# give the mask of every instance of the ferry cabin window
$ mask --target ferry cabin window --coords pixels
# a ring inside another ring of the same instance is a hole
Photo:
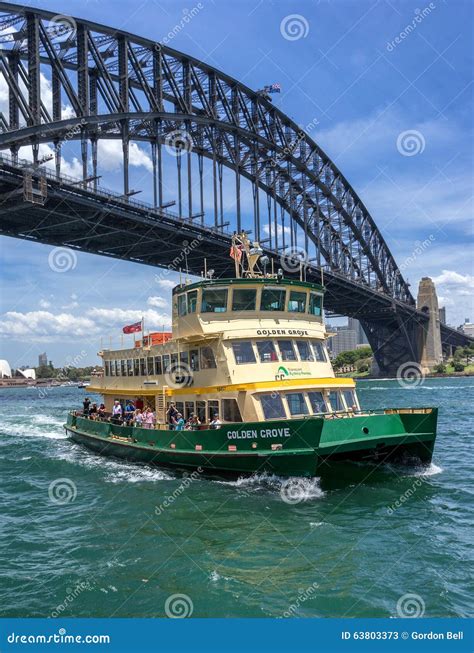
[[[207,410],[208,418],[208,422],[211,422],[216,414],[221,418],[220,414],[219,413],[219,401],[217,400],[211,400],[207,402],[208,404],[208,412]]]
[[[222,419],[226,422],[242,422],[241,413],[236,399],[221,399],[222,413]]]
[[[327,409],[322,392],[317,392],[313,391],[308,393],[308,397],[310,401],[311,409],[313,414],[322,413],[326,413]]]
[[[160,375],[163,373],[162,370],[162,365],[161,356],[155,356],[154,364],[155,370],[155,375]]]
[[[331,407],[333,411],[339,411],[343,410],[343,407],[340,393],[337,391],[330,391],[329,394],[329,400]]]
[[[197,350],[191,350],[190,353],[190,367],[193,372],[194,372],[199,370],[199,351]]]
[[[324,345],[320,341],[314,340],[312,342],[315,357],[316,361],[321,362],[327,362],[327,358],[326,358]]]
[[[172,353],[171,356],[171,365],[173,368],[174,370],[177,366],[178,362],[178,353]]]
[[[176,410],[183,415],[184,409],[184,403],[182,402],[176,402]]]
[[[144,358],[140,358],[140,374],[141,376],[145,376],[146,374],[146,367],[145,360]]]
[[[298,313],[305,313],[306,309],[306,292],[290,291],[289,299],[288,304],[288,311]]]
[[[278,343],[283,361],[296,361],[297,359],[292,340],[278,340]]]
[[[184,415],[185,420],[186,420],[190,419],[193,413],[195,413],[195,406],[193,401],[185,401],[185,405],[184,410],[185,410]]]
[[[110,376],[110,362],[108,361],[104,361],[105,375],[106,376]]]
[[[308,341],[304,341],[296,341],[297,346],[301,361],[314,361],[314,358],[310,344]]]
[[[240,289],[234,288],[233,292],[232,307],[232,311],[252,311],[256,309],[256,289]]]
[[[187,312],[190,313],[195,313],[197,309],[197,290],[195,290],[187,293]]]
[[[203,290],[201,312],[206,313],[221,313],[226,312],[227,304],[227,295],[228,293],[227,289],[215,289],[205,288]]]
[[[162,358],[163,362],[163,373],[165,373],[169,371],[170,365],[170,355],[168,354],[164,354]]]
[[[153,375],[154,373],[154,358],[152,357],[148,357],[147,360],[147,371],[148,375]]]
[[[278,358],[274,344],[272,341],[257,341],[257,346],[259,357],[261,363],[272,362],[278,361]]]
[[[290,413],[292,416],[299,415],[308,415],[308,408],[303,393],[288,393],[286,396]]]
[[[349,409],[354,407],[354,411],[355,410],[357,409],[357,405],[355,397],[355,394],[353,390],[343,390],[342,393],[343,396],[346,404],[346,408]]]
[[[309,314],[316,316],[322,316],[322,296],[312,292],[310,293],[309,310]]]
[[[260,307],[262,311],[285,311],[285,300],[286,290],[277,288],[264,288],[262,291],[261,301],[261,305]]]
[[[201,423],[206,423],[206,402],[204,401],[197,401],[196,404],[196,411],[198,418]]]
[[[134,364],[134,376],[139,376],[140,374],[140,362],[138,358],[136,358],[133,360]]]
[[[252,345],[251,341],[240,341],[232,343],[232,345],[235,358],[237,364],[247,364],[256,362],[254,351]]]
[[[181,352],[180,355],[180,362],[186,366],[189,366],[189,352]]]
[[[132,375],[133,377],[133,359],[127,359],[127,376],[131,377]]]
[[[286,415],[282,400],[280,395],[272,393],[273,394],[264,394],[260,396],[260,399],[265,419],[272,419],[285,418]]]
[[[186,315],[187,311],[187,299],[186,294],[180,294],[182,295],[178,295],[177,299],[178,315],[182,316]]]
[[[111,360],[110,362],[111,376],[115,376],[116,375],[115,368],[115,360]]]
[[[212,348],[208,346],[200,348],[201,368],[202,370],[209,369],[216,369],[216,363],[214,353]]]

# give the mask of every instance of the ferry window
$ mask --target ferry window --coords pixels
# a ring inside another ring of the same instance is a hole
[[[251,341],[239,341],[232,343],[235,359],[237,364],[255,363],[256,361],[254,352]]]
[[[186,366],[189,366],[189,353],[187,352],[181,352],[180,355],[180,362]]]
[[[178,365],[178,354],[176,353],[172,353],[171,356],[171,367],[173,367],[173,369],[176,369]]]
[[[147,371],[148,375],[153,375],[154,373],[154,358],[152,357],[148,357],[147,360]]]
[[[163,373],[167,373],[169,371],[170,365],[170,356],[169,354],[165,354],[162,358],[163,362]]]
[[[197,350],[191,350],[190,353],[190,367],[192,371],[198,371],[199,369],[199,351]]]
[[[233,292],[232,309],[234,311],[248,311],[255,310],[256,306],[256,289],[240,289],[234,288]]]
[[[197,401],[196,404],[196,411],[198,418],[201,423],[206,423],[206,402],[204,401]]]
[[[183,415],[184,409],[184,403],[182,402],[176,402],[176,408],[177,412],[181,413],[181,415]]]
[[[278,361],[278,358],[274,344],[272,341],[257,341],[257,347],[260,361],[261,363]]]
[[[293,344],[292,340],[278,340],[278,343],[282,357],[282,361],[297,361],[296,355]]]
[[[309,310],[309,314],[316,316],[322,316],[322,296],[312,292],[310,293]]]
[[[261,403],[265,419],[272,419],[285,418],[286,415],[281,396],[275,393],[270,394],[264,394],[260,396]]]
[[[236,399],[221,399],[222,409],[222,417],[225,422],[242,422],[242,419],[239,407]]]
[[[286,396],[290,413],[292,415],[308,415],[308,408],[303,393],[288,393]]]
[[[190,419],[193,413],[195,412],[194,403],[193,401],[186,401],[185,404],[185,410],[184,417],[186,420]]]
[[[314,358],[310,344],[308,341],[299,340],[297,342],[297,346],[301,360],[302,361],[314,361]]]
[[[187,301],[186,294],[180,294],[182,295],[178,295],[177,299],[178,315],[182,316],[186,315],[187,311]]]
[[[306,309],[306,292],[290,291],[288,306],[288,312],[304,313]]]
[[[127,376],[133,376],[133,359],[127,359]]]
[[[187,312],[190,313],[195,313],[197,308],[197,290],[195,290],[187,293]]]
[[[207,402],[208,404],[208,420],[210,423],[216,414],[220,417],[219,412],[219,401],[217,400],[212,400]]]
[[[200,351],[201,357],[201,369],[216,369],[216,363],[214,353],[212,348],[208,346],[204,346],[206,347],[201,347]]]
[[[104,361],[105,375],[106,376],[110,376],[110,362],[108,361]]]
[[[134,376],[139,376],[140,374],[140,362],[138,358],[135,358],[134,361]]]
[[[261,303],[261,311],[285,311],[285,300],[286,290],[278,288],[265,288],[262,290]]]
[[[354,407],[354,410],[357,410],[357,405],[355,397],[355,394],[353,390],[343,390],[342,393],[343,396],[346,404],[346,407],[349,409]]]
[[[228,289],[215,289],[205,288],[203,291],[201,312],[206,313],[204,312],[219,313],[226,312],[227,304],[227,299]]]
[[[325,353],[325,349],[323,343],[319,341],[313,339],[312,343],[316,361],[321,362],[326,362],[327,360]]]
[[[145,376],[146,374],[146,367],[145,360],[144,358],[140,358],[140,374],[141,376]]]
[[[343,407],[340,393],[337,391],[330,391],[329,394],[329,399],[331,407],[333,411],[338,411],[343,410]]]
[[[162,373],[162,365],[161,356],[155,356],[154,362],[155,374],[156,375],[161,375]]]
[[[314,392],[308,392],[308,396],[313,414],[322,413],[326,413],[327,409],[322,392],[318,392],[312,391]]]
[[[116,376],[121,376],[120,360],[116,360],[115,362],[116,370]]]
[[[111,360],[110,363],[111,376],[115,376],[115,360]]]

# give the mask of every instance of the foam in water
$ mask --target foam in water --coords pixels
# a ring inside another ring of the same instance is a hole
[[[275,492],[282,493],[287,486],[293,483],[298,486],[298,489],[305,501],[322,497],[324,494],[319,485],[319,478],[281,477],[277,475],[264,472],[251,475],[247,477],[240,477],[235,481],[215,481],[226,486],[234,487],[245,492],[256,492],[264,490]]]

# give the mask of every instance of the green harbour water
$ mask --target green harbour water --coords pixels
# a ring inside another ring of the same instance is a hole
[[[474,617],[472,579],[474,506],[472,433],[473,429],[474,377],[425,379],[419,387],[403,388],[394,380],[359,381],[358,393],[364,408],[437,405],[440,409],[437,440],[433,462],[428,468],[343,465],[337,478],[303,480],[305,500],[293,505],[281,499],[282,478],[263,476],[234,480],[211,480],[100,457],[66,439],[62,427],[67,409],[80,406],[85,391],[77,388],[0,389],[0,496],[2,515],[0,533],[0,606],[2,617],[166,617],[170,610],[200,617],[396,617],[411,609],[426,617]]]

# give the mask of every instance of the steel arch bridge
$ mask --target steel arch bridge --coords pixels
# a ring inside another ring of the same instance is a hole
[[[150,40],[98,24],[23,6],[0,2],[0,76],[8,95],[8,110],[0,114],[0,195],[0,233],[163,267],[176,265],[185,241],[200,243],[186,254],[186,264],[191,272],[200,273],[204,257],[210,258],[218,274],[227,274],[232,268],[227,249],[231,231],[245,229],[262,244],[270,257],[299,275],[294,259],[302,258],[307,276],[321,281],[323,271],[329,310],[361,319],[382,373],[393,373],[402,362],[420,360],[428,317],[416,308],[415,300],[374,220],[349,182],[309,135],[271,103],[268,98],[198,60]],[[100,145],[106,141],[120,142],[124,185],[121,193],[106,193],[100,185]],[[138,143],[149,149],[152,206],[131,200],[131,149]],[[72,179],[63,173],[63,150],[72,143],[77,144],[81,179]],[[444,344],[463,344],[464,336],[443,326]],[[48,143],[54,169],[45,168],[42,148]],[[32,153],[33,165],[26,165],[20,154],[26,146]],[[170,155],[176,168],[170,185]],[[173,202],[165,201],[171,187],[174,194]],[[170,204],[177,204],[176,214],[166,209]]]

